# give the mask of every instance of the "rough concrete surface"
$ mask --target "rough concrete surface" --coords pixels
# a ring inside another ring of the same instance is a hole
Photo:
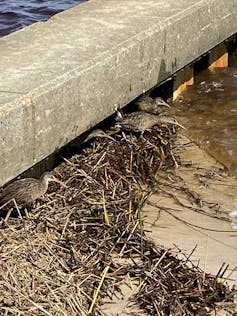
[[[236,32],[237,26],[237,4],[234,0],[230,1],[220,0],[182,0],[178,1],[168,0],[127,0],[90,0],[90,1],[54,16],[46,22],[39,22],[0,39],[0,129],[1,161],[0,186],[44,158],[86,130],[114,112],[116,105],[123,106],[140,94],[163,80],[180,68]]]

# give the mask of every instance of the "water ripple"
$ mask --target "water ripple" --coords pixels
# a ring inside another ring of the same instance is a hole
[[[50,0],[47,1],[43,0],[0,0],[0,37],[4,36],[8,34],[24,27],[39,21],[44,21],[49,19],[53,15],[57,13],[65,10],[77,5],[85,1],[86,0],[62,0],[58,1]]]

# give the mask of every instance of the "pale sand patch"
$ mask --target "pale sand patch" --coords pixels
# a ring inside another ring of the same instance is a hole
[[[161,244],[178,252],[177,246],[189,255],[195,247],[195,250],[191,259],[198,264],[206,273],[210,273],[216,275],[224,262],[220,275],[226,268],[224,278],[229,276],[228,285],[237,285],[237,231],[232,230],[228,216],[229,211],[237,208],[237,179],[232,176],[228,176],[223,167],[213,158],[186,137],[181,135],[178,141],[179,146],[177,152],[181,159],[180,166],[173,172],[169,175],[170,181],[165,180],[166,174],[162,181],[162,175],[158,175],[158,181],[163,183],[157,193],[153,194],[148,200],[143,209],[145,224],[145,228],[149,237],[154,240],[157,245]],[[113,316],[138,315],[136,316],[145,315],[134,306],[129,300],[136,291],[137,287],[137,282],[126,279],[121,284],[121,293],[114,295],[111,300],[106,300],[106,304],[102,308],[106,315]],[[220,311],[217,315],[226,315],[226,311]],[[182,188],[186,188],[185,193]],[[161,212],[159,208],[163,209]]]
[[[179,148],[178,150],[181,160],[181,166],[175,170],[175,174],[170,176],[171,180],[169,184],[173,182],[175,188],[165,185],[161,186],[161,191],[151,196],[148,202],[144,208],[145,223],[145,227],[149,230],[148,235],[158,244],[162,244],[167,247],[174,247],[174,244],[189,253],[196,245],[197,247],[192,257],[200,261],[200,267],[209,273],[216,274],[223,262],[229,265],[225,277],[237,266],[237,231],[232,229],[228,216],[229,211],[237,208],[237,179],[226,174],[221,165],[195,144],[193,143]],[[230,284],[237,284],[237,270],[231,274]],[[189,139],[181,135],[178,143],[183,144],[189,143]],[[149,205],[149,201],[155,206],[168,208],[168,213],[164,210],[159,213],[156,207]],[[187,206],[183,208],[178,201]],[[181,188],[187,188],[186,192]],[[191,195],[186,193],[191,191]],[[179,177],[175,179],[175,175]],[[202,212],[210,215],[202,214]],[[172,195],[177,199],[176,201]]]

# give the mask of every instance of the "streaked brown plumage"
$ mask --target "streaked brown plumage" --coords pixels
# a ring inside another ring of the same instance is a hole
[[[180,124],[178,123],[176,119],[172,116],[158,115],[151,114],[144,112],[135,112],[128,114],[123,117],[122,116],[117,124],[122,130],[125,130],[134,132],[138,132],[142,134],[144,133],[144,131],[149,129],[156,125],[158,125],[165,126],[170,124],[173,125],[179,126],[183,128],[185,128]]]
[[[169,104],[165,102],[162,98],[158,97],[157,97],[153,99],[147,95],[142,95],[136,102],[137,105],[139,110],[144,111],[149,113],[158,114],[162,112],[168,108],[170,108]]]
[[[106,134],[103,130],[99,129],[96,129],[92,131],[87,137],[84,141],[84,143],[90,140],[90,139],[99,137],[100,138],[108,138],[114,141],[114,140],[111,136]]]
[[[49,181],[57,182],[65,186],[63,183],[56,178],[49,172],[45,172],[40,178],[41,179],[28,178],[17,180],[10,184],[5,187],[0,193],[0,205],[3,205],[14,199],[18,205],[23,205],[31,203],[35,200],[43,195],[47,192],[48,186]]]

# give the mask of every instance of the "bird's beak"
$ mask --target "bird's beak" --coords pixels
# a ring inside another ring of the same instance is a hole
[[[166,102],[162,99],[162,101],[158,100],[156,101],[156,105],[159,106],[164,106],[170,108],[172,107]]]
[[[171,106],[167,103],[164,101],[163,105],[169,108],[171,108]]]
[[[122,110],[118,110],[116,114],[116,116],[115,120],[117,121],[121,121],[123,119],[123,115],[121,111]]]
[[[98,135],[94,134],[96,135],[89,134],[85,140],[82,142],[85,143],[89,140],[93,138],[99,137],[99,138],[103,137],[101,138],[106,138],[110,139],[114,141],[114,138],[109,135],[108,135],[105,133],[101,134],[103,135]]]
[[[89,135],[84,139],[83,143],[85,143],[91,139],[90,135]]]
[[[58,179],[54,177],[54,178],[50,180],[57,183],[58,183],[62,186],[66,188],[68,187],[63,183],[63,182]]]
[[[179,123],[178,122],[174,122],[173,124],[182,128],[182,129],[186,129],[186,127],[185,127]]]
[[[109,135],[106,135],[105,137],[112,140],[113,142],[115,139]]]

